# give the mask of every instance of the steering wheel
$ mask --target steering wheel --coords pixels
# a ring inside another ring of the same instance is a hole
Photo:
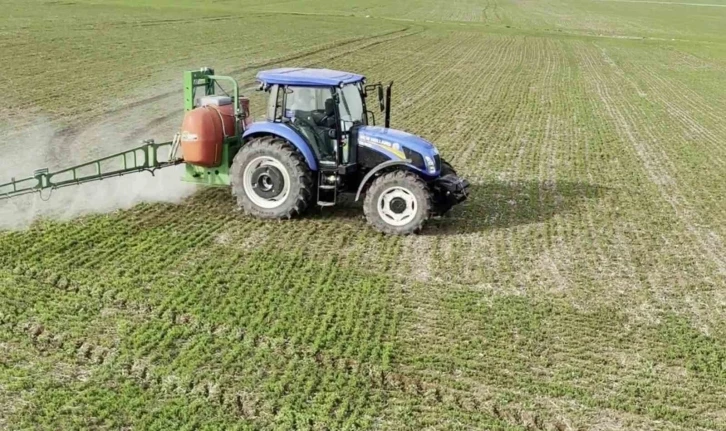
[[[328,119],[334,118],[334,116],[332,115],[327,115],[322,118],[321,123],[325,125],[326,128],[327,126]]]
[[[300,116],[296,116],[294,120],[298,121],[304,125],[314,130],[317,128],[317,125],[312,121],[304,117]]]

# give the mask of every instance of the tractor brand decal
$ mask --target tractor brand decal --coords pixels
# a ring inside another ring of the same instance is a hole
[[[406,157],[404,152],[400,144],[387,141],[379,138],[368,136],[359,136],[358,144],[369,148],[376,149],[381,149],[392,153],[400,159],[405,159]]]

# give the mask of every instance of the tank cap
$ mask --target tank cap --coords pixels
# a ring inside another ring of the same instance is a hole
[[[225,96],[211,95],[213,96],[205,96],[200,99],[200,106],[204,107],[205,106],[223,106],[232,104],[232,98]]]

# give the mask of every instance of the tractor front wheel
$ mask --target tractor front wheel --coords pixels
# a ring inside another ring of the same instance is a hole
[[[237,197],[238,205],[248,214],[262,218],[290,218],[302,213],[307,207],[312,195],[312,180],[310,171],[301,155],[285,140],[274,137],[255,138],[243,146],[234,158],[231,169],[232,194]]]
[[[419,176],[407,171],[400,170],[384,174],[375,179],[367,191],[364,203],[364,213],[369,224],[379,231],[387,234],[400,235],[406,235],[420,231],[425,221],[429,218],[431,210],[431,195],[426,184]]]
[[[434,187],[434,194],[433,217],[441,217],[448,213],[454,205],[446,196],[445,191],[443,191]],[[442,158],[441,163],[440,178],[449,175],[457,176],[457,173],[451,164]]]

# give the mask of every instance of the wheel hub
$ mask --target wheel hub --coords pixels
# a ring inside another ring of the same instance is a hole
[[[284,189],[285,182],[282,173],[274,166],[260,166],[253,172],[251,180],[254,193],[265,199],[271,199],[280,194]]]
[[[407,201],[400,197],[393,197],[395,198],[391,199],[390,205],[390,209],[396,214],[402,214],[407,208]]]
[[[286,167],[278,160],[270,156],[264,155],[251,160],[244,169],[242,182],[246,196],[256,205],[261,208],[268,209],[273,209],[278,207],[284,203],[290,194],[290,186],[291,182],[289,174]]]
[[[385,190],[380,196],[378,200],[377,210],[382,219],[387,223],[393,226],[403,226],[412,221],[415,217],[419,209],[417,199],[411,191],[403,187],[397,186]]]

